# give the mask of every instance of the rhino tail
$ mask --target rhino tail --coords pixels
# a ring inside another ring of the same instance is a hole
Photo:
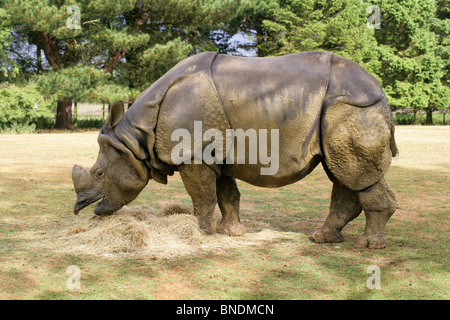
[[[392,155],[392,157],[394,157],[398,156],[399,152],[396,144],[394,135],[392,135],[390,143],[390,148]]]
[[[390,149],[392,156],[393,157],[394,157],[398,156],[399,152],[395,139],[395,125],[391,110],[386,97],[383,97],[382,101],[381,102],[381,109],[383,110],[385,117],[385,119],[388,124],[390,128],[391,135],[390,142]]]

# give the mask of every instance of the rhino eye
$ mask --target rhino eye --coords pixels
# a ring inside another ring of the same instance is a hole
[[[104,176],[104,171],[102,169],[98,169],[96,172],[96,177],[100,179],[102,179]]]

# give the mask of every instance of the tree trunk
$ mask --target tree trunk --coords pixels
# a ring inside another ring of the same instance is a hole
[[[127,49],[126,48],[124,49],[115,51],[113,55],[108,59],[103,68],[104,72],[107,73],[112,73],[112,72],[116,67],[120,61],[125,55],[127,53]]]
[[[421,124],[420,113],[420,108],[414,108],[414,112],[413,123],[415,125],[419,125]]]
[[[40,72],[44,69],[42,69],[42,65],[41,46],[39,42],[36,46],[37,46],[37,48],[36,53],[37,51],[36,60],[36,66],[38,70],[36,71]]]
[[[57,109],[56,120],[55,129],[60,129],[69,130],[73,129],[72,122],[72,102],[73,101],[70,100],[66,101],[58,101],[57,105]]]
[[[53,70],[55,71],[59,70],[59,65],[61,64],[62,60],[60,52],[59,53],[58,43],[57,39],[53,37],[49,34],[48,33],[40,32],[40,35],[42,43],[42,47],[44,51],[47,60],[50,64]]]
[[[73,120],[73,127],[75,128],[77,127],[78,111],[78,102],[75,101],[74,103]]]
[[[426,108],[426,125],[433,125],[432,115],[433,109],[431,107],[427,107],[429,108]]]

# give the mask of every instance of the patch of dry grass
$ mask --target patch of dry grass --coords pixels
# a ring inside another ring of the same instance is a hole
[[[397,126],[395,135],[397,144],[399,147],[399,156],[393,160],[392,167],[398,167],[422,170],[432,170],[441,171],[446,174],[450,174],[450,126]]]
[[[68,254],[81,254],[93,256],[100,256],[115,257],[121,254],[127,254],[134,257],[165,259],[209,252],[222,252],[236,248],[261,244],[276,239],[289,239],[293,237],[292,233],[276,231],[267,224],[248,221],[245,224],[247,231],[246,235],[235,238],[223,235],[207,235],[199,228],[198,219],[192,213],[192,209],[172,203],[158,211],[150,207],[138,205],[124,207],[113,215],[104,217],[94,216],[85,218],[73,225],[47,234],[48,245],[58,252]],[[221,219],[220,213],[216,212],[213,225],[217,228]]]

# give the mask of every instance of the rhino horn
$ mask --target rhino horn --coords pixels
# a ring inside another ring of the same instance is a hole
[[[93,187],[94,181],[94,180],[88,171],[82,167],[78,165],[75,165],[72,170],[72,179],[76,194],[83,190],[87,190]]]
[[[78,214],[81,210],[90,204],[98,200],[103,196],[101,190],[101,186],[98,182],[94,180],[93,176],[87,170],[80,166],[75,165],[72,170],[72,179],[75,191],[77,194],[77,199],[76,203],[74,207],[74,214]]]

